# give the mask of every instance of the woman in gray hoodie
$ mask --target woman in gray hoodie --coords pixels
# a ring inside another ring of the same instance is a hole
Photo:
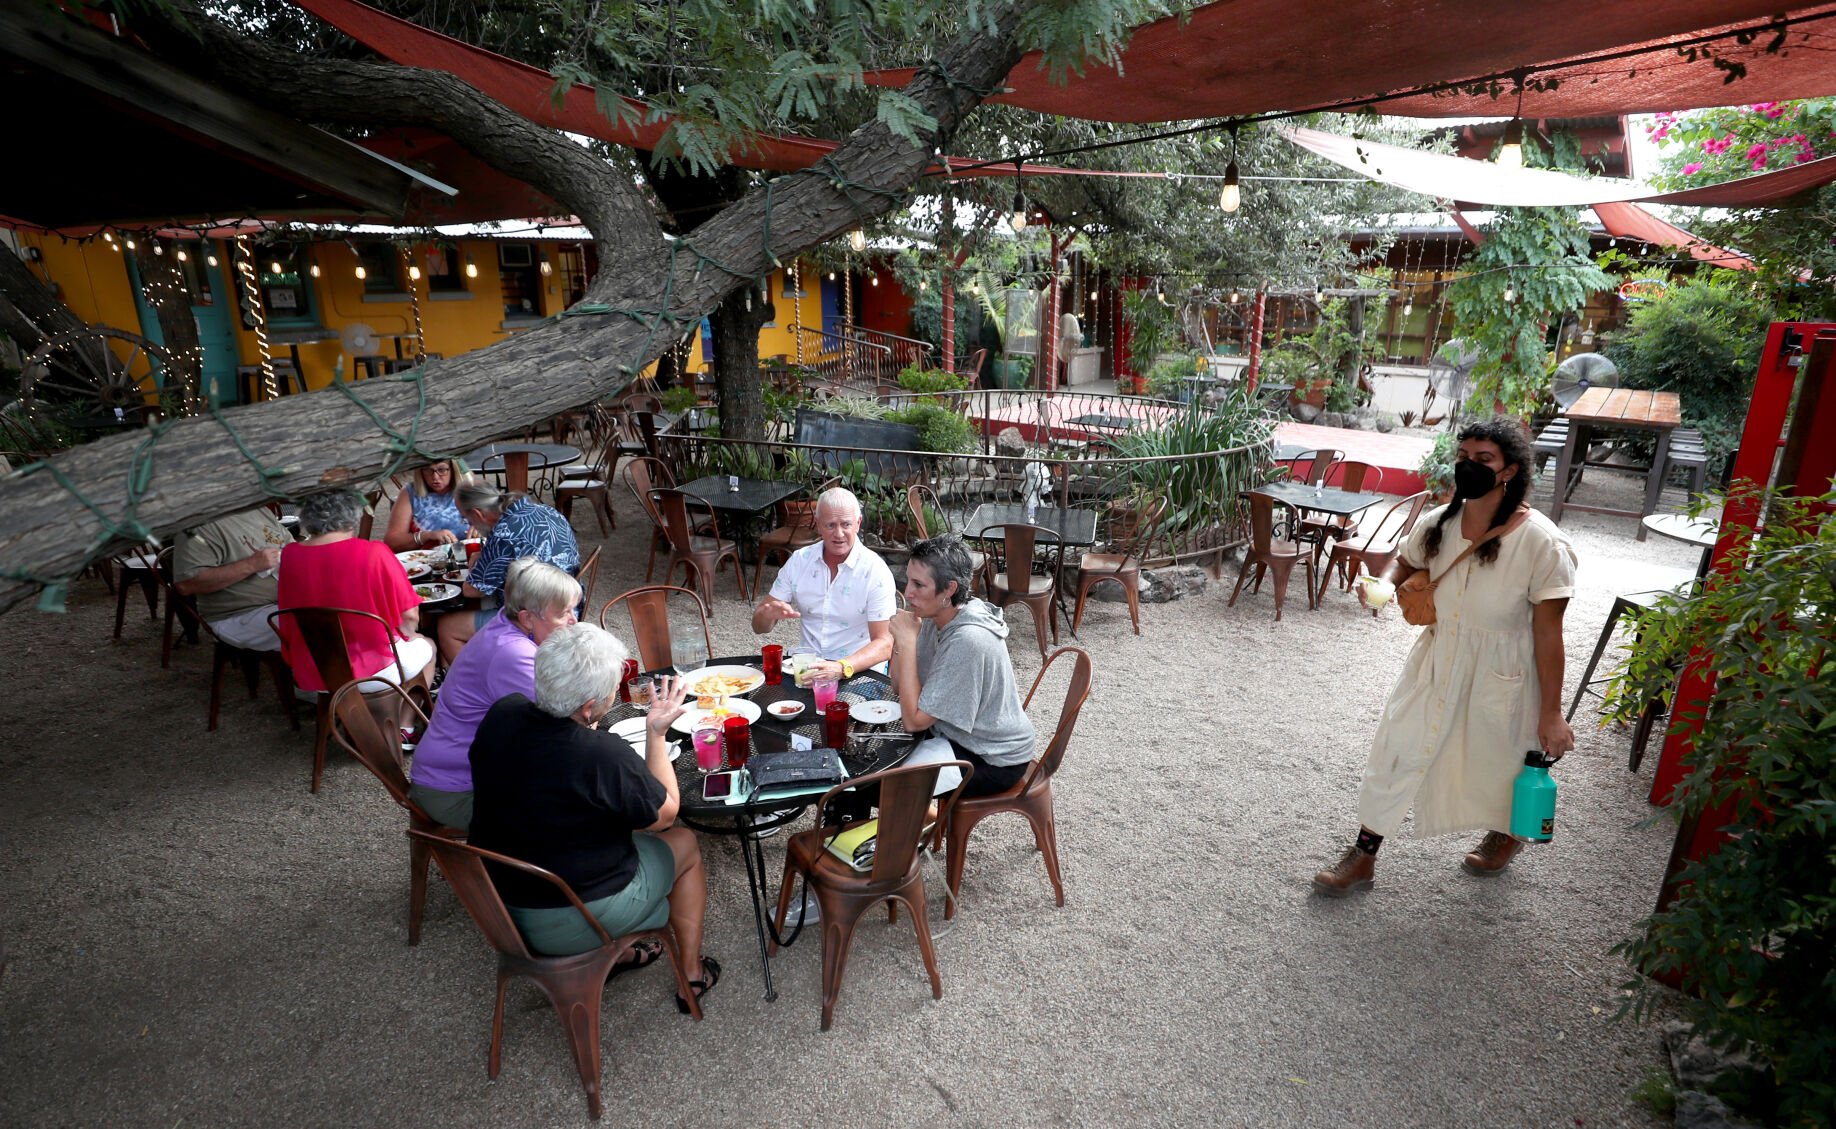
[[[1007,626],[1000,610],[969,594],[972,570],[969,554],[957,536],[939,536],[919,543],[911,550],[904,593],[908,606],[889,621],[894,644],[890,669],[906,728],[915,733],[930,729],[933,738],[919,744],[907,765],[961,759],[975,767],[964,795],[1002,793],[1020,780],[1032,756],[1037,735],[1018,698],[1013,665],[1006,648]],[[936,791],[943,795],[959,782],[957,769],[941,772]]]

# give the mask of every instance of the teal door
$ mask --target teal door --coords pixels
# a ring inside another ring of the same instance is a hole
[[[232,322],[234,306],[222,266],[212,266],[208,258],[218,254],[216,243],[208,241],[186,245],[167,243],[167,255],[175,255],[182,249],[187,257],[176,262],[188,293],[202,351],[203,393],[225,405],[238,403],[240,394],[236,382],[237,354]],[[142,335],[160,345],[165,344],[156,316],[145,296],[145,289],[133,258],[126,259],[134,292]]]

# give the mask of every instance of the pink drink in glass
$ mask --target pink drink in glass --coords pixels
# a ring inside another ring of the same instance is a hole
[[[722,732],[718,727],[699,728],[694,732],[693,741],[698,769],[703,772],[712,772],[720,769],[722,757]]]
[[[818,711],[825,711],[830,703],[835,700],[838,684],[835,678],[819,678],[811,682],[815,705]]]

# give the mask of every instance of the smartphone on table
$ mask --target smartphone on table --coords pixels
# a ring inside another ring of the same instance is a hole
[[[745,770],[738,770],[710,773],[703,780],[703,800],[714,801],[718,800],[730,803],[743,802],[748,789],[745,779]]]

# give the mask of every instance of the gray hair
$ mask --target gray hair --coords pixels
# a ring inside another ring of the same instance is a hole
[[[577,606],[582,598],[582,587],[576,579],[561,569],[531,556],[514,560],[507,568],[503,586],[504,610],[511,619],[520,611],[528,610],[538,613]]]
[[[937,590],[941,590],[953,581],[958,585],[951,597],[951,603],[959,607],[969,599],[973,572],[972,560],[960,537],[951,534],[937,536],[919,542],[911,547],[907,564],[923,563],[931,573]]]
[[[299,502],[298,514],[301,527],[306,536],[311,537],[339,531],[355,531],[366,508],[364,498],[353,490],[341,489],[312,495]]]
[[[474,509],[500,513],[524,495],[516,492],[504,490],[476,478],[468,478],[456,488],[454,494],[456,504],[462,514]]]
[[[535,659],[535,699],[537,707],[549,715],[560,718],[571,717],[583,707],[615,695],[628,650],[614,635],[595,625],[582,623],[553,632],[539,647]]]
[[[857,496],[845,487],[836,486],[825,491],[818,497],[815,509],[818,513],[825,509],[836,509],[851,514],[858,519],[864,514],[863,508]]]

